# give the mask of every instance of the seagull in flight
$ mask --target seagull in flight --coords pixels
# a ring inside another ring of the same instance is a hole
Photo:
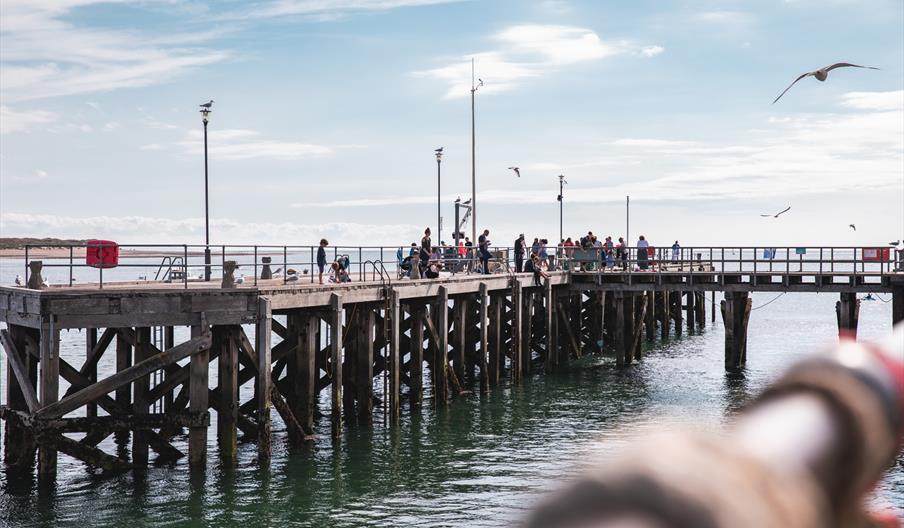
[[[774,214],[760,214],[761,217],[770,217],[777,218],[791,209],[791,206],[788,206],[787,208],[773,215]]]
[[[209,110],[214,102],[215,101],[211,100],[206,103],[204,103],[199,106],[202,108],[204,108]]]
[[[520,179],[520,168],[515,166],[510,166],[512,167],[508,167],[508,169],[514,171],[518,178],[519,177]]]
[[[856,231],[856,227],[855,224],[849,224],[849,226],[852,230]]]
[[[864,66],[848,63],[841,62],[821,68],[815,71],[802,74],[796,79],[771,103],[774,104],[795,84],[802,79],[809,76],[814,76],[817,80],[822,82],[826,80],[828,75],[828,72],[834,69],[844,67],[850,67],[879,70],[879,68]]]

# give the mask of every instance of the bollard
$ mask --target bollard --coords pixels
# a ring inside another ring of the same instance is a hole
[[[272,273],[270,265],[272,260],[272,258],[268,256],[265,256],[260,259],[263,265],[260,277],[260,279],[264,280],[272,278]]]
[[[40,290],[45,288],[44,280],[41,274],[43,265],[42,261],[38,260],[29,262],[30,274],[26,286],[29,289]]]

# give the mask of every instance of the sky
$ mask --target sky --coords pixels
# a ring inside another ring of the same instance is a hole
[[[204,163],[200,103],[214,100],[208,131],[211,240],[213,244],[313,244],[325,236],[335,245],[394,245],[418,240],[423,228],[437,226],[436,147],[444,147],[440,193],[444,240],[451,238],[454,199],[471,196],[471,59],[483,84],[476,92],[477,227],[490,229],[493,244],[511,244],[518,233],[556,240],[559,228],[558,175],[564,175],[564,235],[626,234],[626,196],[630,195],[631,241],[642,233],[655,245],[824,245],[882,245],[904,237],[904,3],[899,0],[712,0],[605,2],[590,0],[261,0],[257,1],[3,0],[0,4],[0,236],[103,238],[125,243],[204,243]],[[771,101],[800,74],[838,61],[881,68],[833,70],[826,82],[804,78],[774,105]],[[759,215],[793,207],[778,219]]]

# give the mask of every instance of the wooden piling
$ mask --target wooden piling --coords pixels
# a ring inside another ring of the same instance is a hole
[[[850,293],[844,292],[840,294],[840,300],[836,302],[836,319],[838,327],[839,336],[856,339],[859,315],[860,303],[856,293]]]
[[[256,387],[258,434],[258,459],[260,464],[264,465],[268,464],[271,457],[271,401],[270,397],[271,375],[271,336],[272,326],[271,301],[264,296],[258,299],[257,310],[257,318],[255,332],[255,351],[257,359]]]
[[[904,321],[904,285],[893,288],[892,296],[892,324],[896,325]]]
[[[60,360],[59,355],[60,331],[53,316],[41,321],[40,332],[40,403],[43,408],[51,404],[57,402],[59,398],[59,384]],[[57,450],[43,443],[38,449],[38,474],[39,484],[47,485],[52,483],[56,478],[57,460]]]
[[[659,296],[658,310],[660,326],[660,337],[664,340],[669,338],[671,326],[670,307],[670,291],[662,291]]]
[[[478,308],[479,340],[477,350],[478,356],[478,363],[480,370],[480,382],[481,390],[485,392],[488,391],[490,382],[489,371],[489,318],[489,304],[488,288],[486,283],[481,282],[478,291]]]
[[[676,337],[680,337],[683,332],[683,295],[681,291],[669,291],[670,303],[670,311],[671,315],[674,320],[674,330]]]
[[[747,292],[730,292],[725,292],[725,299],[720,303],[725,330],[725,369],[729,372],[738,372],[743,369],[746,362],[747,329],[751,307],[751,300]]]
[[[453,301],[454,327],[454,340],[452,348],[452,367],[455,374],[459,380],[464,380],[467,343],[467,334],[466,325],[469,300],[466,295],[456,296]]]
[[[146,399],[146,395],[150,387],[150,374],[141,377],[133,382],[134,394],[133,412],[137,415],[148,414],[150,403]],[[148,464],[149,448],[147,436],[147,431],[136,429],[133,436],[132,449],[132,463],[137,466],[143,466]],[[135,363],[149,359],[153,354],[151,350],[151,329],[147,327],[137,327],[135,331],[136,342],[134,350]]]
[[[84,374],[88,379],[93,382],[97,381],[97,362],[91,360],[98,342],[97,328],[86,328],[86,359],[85,363],[86,367]],[[94,402],[86,406],[86,416],[90,417],[97,416],[97,406]]]
[[[438,290],[436,301],[433,306],[434,344],[434,353],[431,374],[433,379],[434,407],[446,407],[448,392],[448,289],[441,285]]]
[[[7,358],[7,385],[6,402],[9,409],[29,414],[37,410],[40,405],[36,389],[37,357],[39,352],[35,350],[31,353],[26,349],[33,345],[25,338],[30,329],[10,324],[7,330],[0,331],[4,350]],[[34,441],[30,431],[21,424],[10,420],[5,420],[4,461],[9,470],[19,472],[32,471],[34,463]]]
[[[420,303],[409,304],[410,315],[409,366],[409,377],[410,381],[409,390],[409,403],[412,408],[416,408],[421,406],[423,399],[423,373],[424,351],[424,330],[425,306]]]
[[[342,354],[343,346],[342,299],[340,295],[332,294],[330,298],[329,308],[330,344],[331,390],[331,430],[333,439],[336,440],[340,437],[342,429],[342,419],[341,406],[343,398],[342,387],[343,372],[342,367],[343,361]]]
[[[650,290],[644,293],[646,300],[646,308],[644,323],[646,340],[649,342],[655,341],[656,319],[655,298],[655,291]]]
[[[234,464],[237,459],[238,386],[238,333],[241,329],[234,326],[219,327],[218,379],[219,393],[217,412],[217,436],[220,458],[228,464]]]
[[[545,369],[547,373],[552,372],[556,369],[558,357],[558,330],[556,310],[556,292],[552,287],[551,283],[548,279],[544,285],[545,317],[546,346],[545,351]]]
[[[489,299],[489,308],[488,315],[489,321],[488,344],[488,381],[491,386],[497,386],[500,380],[500,375],[503,368],[503,361],[505,356],[503,352],[503,298],[498,295],[492,295]]]
[[[375,314],[372,306],[358,306],[359,323],[357,329],[357,339],[358,339],[355,383],[357,412],[359,423],[368,424],[372,422],[373,416],[373,388],[375,325]]]
[[[398,424],[400,417],[400,405],[401,389],[400,385],[401,355],[400,345],[401,341],[401,312],[400,295],[397,289],[391,289],[390,294],[389,311],[387,315],[390,319],[390,337],[388,358],[389,396],[389,404],[388,411],[391,424]]]
[[[687,297],[686,306],[686,322],[688,330],[694,331],[696,327],[696,307],[695,303],[696,299],[696,293],[692,291],[685,292]]]
[[[189,398],[189,411],[196,413],[202,413],[208,411],[209,377],[209,349],[191,355],[190,361]],[[208,429],[206,426],[191,426],[189,430],[189,465],[198,468],[202,468],[206,465]],[[200,325],[191,325],[191,338],[195,339],[209,331],[206,320],[202,313]]]

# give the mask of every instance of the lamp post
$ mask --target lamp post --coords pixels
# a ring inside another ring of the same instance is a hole
[[[559,180],[560,188],[558,196],[558,200],[560,205],[560,242],[564,239],[563,232],[563,186],[568,182],[564,179],[564,175],[561,174],[558,176]]]
[[[441,233],[441,160],[443,153],[443,147],[439,148],[435,149],[435,153],[437,165],[437,233],[436,238],[437,242],[442,242]]]
[[[204,281],[210,281],[211,273],[211,254],[209,246],[209,209],[208,186],[208,158],[207,133],[209,118],[211,111],[210,107],[213,101],[202,106],[201,112],[202,116],[204,145],[204,188],[205,210],[205,247],[204,256],[205,262]]]
[[[476,193],[476,160],[475,156],[476,152],[475,121],[475,94],[479,87],[483,86],[483,79],[477,79],[479,82],[475,86],[474,65],[474,59],[473,56],[471,61],[472,71],[471,101],[472,149],[472,176],[471,180],[472,186],[471,206],[472,224],[472,242],[476,243],[477,238]]]

